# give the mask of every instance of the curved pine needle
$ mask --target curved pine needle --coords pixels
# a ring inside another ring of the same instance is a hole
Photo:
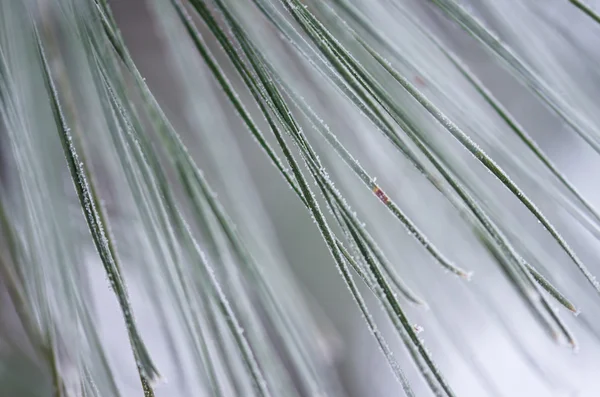
[[[600,16],[597,11],[596,11],[588,5],[582,1],[580,0],[569,0],[571,4],[572,4],[582,11],[588,16],[594,20],[595,22],[600,23]]]
[[[457,57],[438,46],[457,68],[506,123],[548,169],[571,193],[577,200],[593,217],[596,223],[600,223],[600,215],[596,209],[591,205],[562,173],[550,159],[545,154],[539,146],[517,121],[479,80],[468,69]]]
[[[536,269],[529,263],[524,261],[525,265],[537,283],[549,293],[558,302],[567,309],[577,315],[579,311],[573,303],[553,285]]]
[[[542,298],[542,305],[548,314],[551,319],[557,324],[558,328],[564,339],[564,340],[569,346],[572,350],[577,351],[579,347],[577,340],[569,328],[559,316],[556,309],[552,307],[546,299]]]

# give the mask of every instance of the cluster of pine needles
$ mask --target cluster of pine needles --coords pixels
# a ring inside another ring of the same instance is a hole
[[[248,137],[283,186],[278,201],[309,213],[330,257],[316,267],[335,267],[397,382],[393,395],[461,396],[420,335],[412,314],[428,306],[440,329],[464,352],[469,343],[454,328],[453,289],[476,290],[485,313],[518,304],[551,341],[578,348],[570,322],[591,335],[598,335],[598,255],[581,255],[600,235],[600,214],[550,157],[534,134],[465,62],[428,16],[433,15],[466,39],[530,99],[541,106],[549,119],[588,150],[600,153],[600,119],[596,102],[600,52],[592,52],[536,1],[482,0],[502,38],[459,0],[396,1],[391,0],[146,0],[168,61],[181,86],[183,123],[174,123],[139,71],[107,0],[1,0],[0,5],[0,105],[4,176],[0,190],[0,279],[20,324],[11,354],[0,352],[5,363],[17,355],[36,363],[24,383],[6,386],[6,395],[105,396],[161,395],[161,362],[155,358],[148,330],[137,321],[137,309],[152,308],[177,371],[182,396],[342,396],[343,388],[326,350],[321,325],[282,254],[239,140]],[[116,299],[137,373],[139,394],[124,387],[97,318],[108,300],[94,297],[97,284],[109,287]],[[555,0],[559,8],[574,11],[594,34],[600,20],[594,8],[578,0]],[[556,42],[569,44],[582,75],[573,77],[568,61],[557,58]],[[476,281],[479,274],[495,274],[489,285],[503,282],[508,288],[483,290]],[[434,287],[435,276],[417,281],[424,268],[451,286]],[[495,293],[505,299],[500,305],[484,300]],[[582,315],[565,321],[563,312]],[[502,395],[488,384],[489,395]],[[106,277],[98,280],[100,266]]]

